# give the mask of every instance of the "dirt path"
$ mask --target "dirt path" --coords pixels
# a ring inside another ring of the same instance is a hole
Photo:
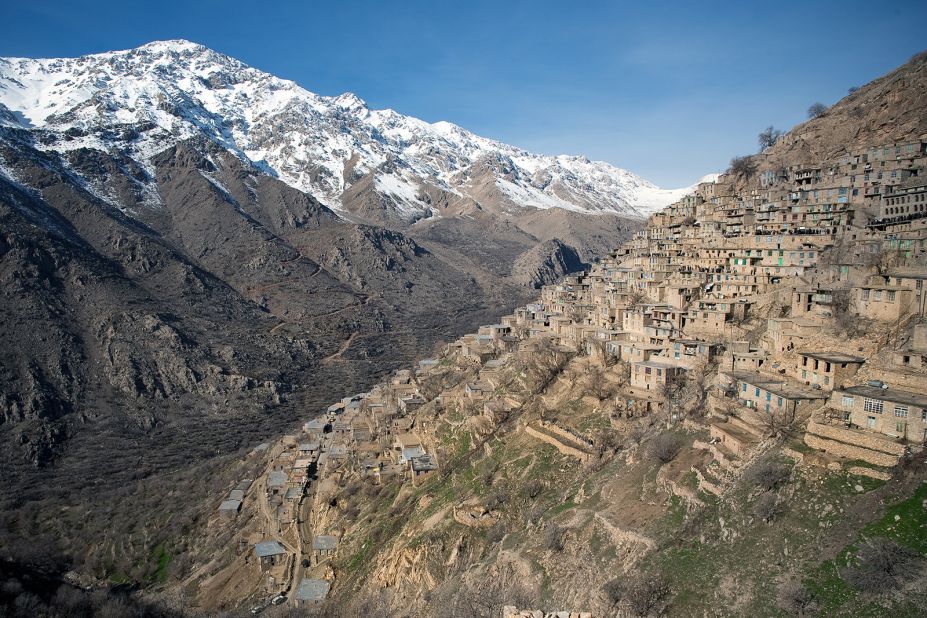
[[[324,357],[320,362],[326,364],[339,360],[359,335],[359,332],[353,332],[349,337],[349,338],[344,341],[336,352],[328,356]]]

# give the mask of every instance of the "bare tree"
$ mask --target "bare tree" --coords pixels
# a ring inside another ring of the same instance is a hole
[[[652,457],[661,463],[666,464],[673,460],[682,448],[683,442],[681,438],[674,433],[668,431],[655,436],[650,442],[648,446],[648,451]]]
[[[823,115],[827,112],[829,108],[822,103],[816,102],[809,107],[807,113],[810,119],[817,118]]]
[[[761,152],[774,145],[781,136],[782,132],[776,129],[771,125],[758,134],[758,143]]]
[[[741,176],[748,179],[754,175],[757,169],[757,163],[749,156],[741,156],[732,158],[728,172],[734,175]]]
[[[432,611],[428,614],[441,618],[458,618],[462,616],[477,618],[501,618],[503,608],[507,605],[523,608],[528,608],[537,601],[537,597],[526,584],[524,578],[515,573],[511,568],[505,568],[491,575],[460,583],[448,580],[432,592]]]
[[[771,436],[782,437],[793,435],[801,423],[796,410],[793,404],[779,409],[772,409],[768,412],[760,412],[761,421],[762,425]]]
[[[924,557],[913,550],[887,538],[874,537],[864,543],[855,556],[855,561],[843,574],[844,579],[859,591],[877,594],[882,591],[899,588],[905,579],[918,572],[924,563]]]
[[[767,491],[775,489],[785,483],[788,479],[790,474],[789,466],[773,460],[769,458],[764,458],[749,468],[744,475],[745,479],[750,483]]]

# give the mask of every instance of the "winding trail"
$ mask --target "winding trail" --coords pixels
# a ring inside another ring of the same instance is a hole
[[[326,364],[339,360],[359,335],[357,331],[351,333],[350,337],[344,341],[342,343],[338,350],[332,354],[323,358],[320,362]]]

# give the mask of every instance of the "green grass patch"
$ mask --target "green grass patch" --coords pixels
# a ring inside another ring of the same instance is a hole
[[[552,508],[548,512],[548,517],[552,519],[558,516],[567,510],[575,508],[576,504],[574,502],[573,498],[569,498],[569,499],[557,506]]]
[[[167,580],[169,567],[173,557],[167,547],[166,543],[162,542],[155,546],[152,557],[157,566],[151,577],[152,583],[163,583]]]
[[[894,540],[927,556],[927,510],[923,505],[927,497],[927,484],[921,484],[913,496],[889,507],[883,517],[865,527],[862,533],[863,537],[883,536]]]

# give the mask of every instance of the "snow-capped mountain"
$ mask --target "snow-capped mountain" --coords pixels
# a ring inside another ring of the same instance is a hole
[[[663,190],[625,170],[577,156],[544,156],[475,135],[448,122],[429,123],[389,110],[373,110],[353,94],[323,97],[197,44],[181,40],[150,43],[136,49],[64,59],[0,59],[0,124],[34,130],[40,148],[58,151],[88,148],[122,153],[149,171],[151,157],[183,139],[206,136],[253,166],[309,194],[342,215],[366,218],[355,203],[363,201],[369,209],[391,210],[394,219],[410,221],[442,213],[441,208],[471,206],[504,212],[556,208],[588,213],[609,212],[639,218],[680,198],[689,189]],[[157,191],[150,191],[149,205],[157,205]]]

